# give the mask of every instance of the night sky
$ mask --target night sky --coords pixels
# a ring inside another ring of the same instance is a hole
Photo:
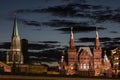
[[[61,48],[69,45],[69,35],[70,27],[74,27],[74,31],[75,45],[78,46],[93,46],[94,42],[96,26],[98,27],[100,40],[101,42],[101,46],[106,48],[112,46],[119,46],[120,44],[120,4],[120,0],[70,0],[0,0],[0,42],[1,46],[0,47],[2,51],[4,49],[3,45],[6,43],[11,41],[11,37],[13,28],[13,22],[14,18],[13,13],[16,12],[17,14],[17,19],[19,31],[19,36],[20,34],[21,39],[26,39],[28,40],[30,44],[37,44],[35,45],[42,44],[48,44],[49,48],[47,47],[44,51],[50,49],[48,50],[52,49]],[[28,50],[34,52],[44,50],[40,49],[32,48]]]

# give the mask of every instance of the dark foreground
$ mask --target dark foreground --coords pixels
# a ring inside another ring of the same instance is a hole
[[[64,77],[50,76],[51,77],[47,76],[30,76],[16,75],[0,75],[0,80],[120,80],[120,79],[115,79],[111,78],[113,79],[105,78],[88,78],[74,77]]]

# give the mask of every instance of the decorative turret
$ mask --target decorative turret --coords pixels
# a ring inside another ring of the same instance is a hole
[[[106,54],[106,51],[104,51],[104,55],[103,64],[104,68],[103,69],[105,70],[103,70],[107,77],[112,77],[112,71],[111,64]]]
[[[104,57],[103,61],[106,62],[110,62],[106,54],[106,51],[104,51],[105,55],[104,53]]]
[[[108,69],[111,67],[111,64],[106,54],[106,51],[104,51],[104,59],[103,60],[105,68]]]
[[[74,48],[75,47],[74,42],[74,38],[72,30],[73,30],[73,27],[71,27],[70,39],[70,43],[69,41],[70,48]]]
[[[58,67],[59,69],[60,74],[66,74],[66,63],[64,59],[64,49],[62,52],[61,60]]]

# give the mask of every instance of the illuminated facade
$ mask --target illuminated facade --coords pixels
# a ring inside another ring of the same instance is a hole
[[[118,47],[112,50],[111,51],[111,60],[112,66],[113,74],[117,76],[120,76],[120,47]]]
[[[81,76],[100,76],[105,73],[105,74],[109,74],[105,76],[112,77],[110,76],[113,74],[109,73],[108,69],[109,70],[111,69],[110,62],[108,59],[106,54],[105,53],[104,60],[103,62],[102,57],[102,50],[100,46],[99,35],[98,37],[98,32],[96,29],[96,36],[95,43],[94,47],[92,51],[91,50],[89,47],[80,47],[77,52],[74,44],[74,39],[73,35],[72,28],[71,29],[70,38],[69,47],[67,51],[67,58],[66,62],[64,59],[64,65],[63,62],[60,62],[59,66],[59,70],[61,74],[61,70],[67,73],[64,74],[69,75],[75,75],[77,74]],[[106,64],[110,64],[109,65],[107,68],[103,66],[106,66]],[[106,73],[105,71],[106,69]]]

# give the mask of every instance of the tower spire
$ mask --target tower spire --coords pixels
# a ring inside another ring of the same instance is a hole
[[[96,29],[96,37],[95,44],[95,48],[99,48],[100,46],[99,38],[97,26]]]
[[[99,39],[98,30],[97,26],[96,29],[96,39]]]
[[[69,46],[70,44],[70,48],[74,48],[75,44],[74,46],[74,40],[73,31],[73,27],[71,27],[70,39]]]
[[[71,39],[74,39],[73,35],[73,31],[72,33],[73,30],[73,27],[71,27]]]
[[[17,21],[16,16],[16,12],[14,12],[14,20],[13,31],[12,36],[18,36],[18,32]]]
[[[102,49],[100,47],[100,43],[98,34],[98,30],[96,26],[96,35],[94,47],[93,52],[94,57],[93,55],[94,61],[93,59],[94,64],[93,62],[95,72],[95,76],[99,76],[101,74],[101,70],[99,69],[101,69],[102,59]]]
[[[9,55],[6,56],[8,57],[7,61],[8,59],[7,63],[10,64],[23,64],[23,56],[21,48],[21,42],[20,38],[18,34],[18,30],[16,17],[16,13],[14,11],[14,20],[13,31],[11,41],[10,51]]]

